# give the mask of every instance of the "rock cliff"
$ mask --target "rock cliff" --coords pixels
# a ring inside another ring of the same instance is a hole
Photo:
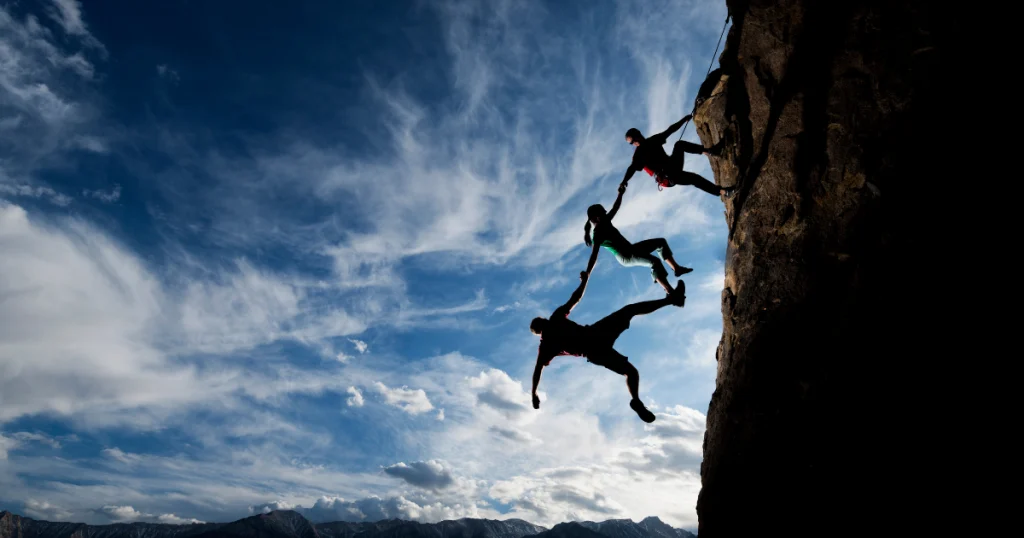
[[[783,528],[788,536],[834,536],[862,534],[867,521],[901,516],[898,499],[913,489],[914,454],[907,443],[919,430],[925,401],[917,397],[929,367],[921,366],[916,379],[907,374],[938,340],[939,294],[924,277],[933,263],[942,268],[939,250],[917,260],[934,222],[920,216],[922,210],[939,213],[923,196],[946,186],[938,181],[953,174],[949,160],[950,102],[944,102],[951,79],[951,53],[945,42],[953,25],[936,2],[892,1],[727,0],[732,22],[717,72],[703,86],[693,121],[705,147],[721,143],[723,152],[710,158],[717,184],[739,188],[725,204],[729,235],[722,306],[724,332],[718,350],[717,386],[709,407],[698,509],[700,538],[752,536]]]

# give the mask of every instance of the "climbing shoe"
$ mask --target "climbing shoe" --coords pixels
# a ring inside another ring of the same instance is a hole
[[[676,306],[684,306],[686,297],[685,294],[685,283],[681,279],[677,281],[677,285],[673,291],[668,296],[670,303]]]
[[[630,403],[630,407],[634,410],[643,421],[647,423],[651,423],[655,421],[655,415],[646,408],[640,400],[636,399],[632,399]]]
[[[717,156],[721,155],[724,144],[724,139],[709,147],[704,147],[703,154],[706,156]]]
[[[681,275],[689,273],[693,271],[693,269],[688,267],[681,266],[677,266],[673,274],[677,277],[681,276]]]
[[[735,187],[725,187],[724,189],[723,187],[724,193],[724,197],[727,198],[731,198],[735,192]]]

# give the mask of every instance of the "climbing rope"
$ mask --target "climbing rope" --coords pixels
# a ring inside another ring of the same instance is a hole
[[[713,54],[706,73],[705,78],[709,75],[717,54],[723,36],[726,28],[731,17],[731,14],[727,14],[726,18],[717,43],[715,51]],[[681,130],[679,137],[677,141],[681,139],[689,123],[688,120]],[[692,121],[692,116],[696,109],[696,104],[690,113]]]

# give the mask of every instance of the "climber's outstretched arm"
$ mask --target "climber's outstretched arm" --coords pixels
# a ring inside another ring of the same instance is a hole
[[[539,349],[538,356],[533,376],[532,393],[532,401],[534,409],[539,409],[540,401],[537,392],[543,369],[549,359],[540,353],[542,352]]]
[[[599,252],[600,246],[600,242],[596,236],[595,232],[595,237],[593,242],[592,251],[590,258],[589,258],[587,267],[585,271],[588,277],[596,263]]]
[[[657,141],[658,143],[663,144],[667,142],[668,137],[677,131],[688,121],[692,118],[692,115],[688,114],[679,121],[671,125],[664,131],[649,138]]]
[[[625,184],[620,184],[618,191],[618,195],[612,207],[607,216],[609,220],[613,219],[620,207],[624,193],[626,189]]]
[[[589,274],[585,272],[581,272],[580,275],[581,282],[577,289],[573,293],[567,302],[556,309],[552,314],[552,318],[563,317],[567,317],[571,311],[580,301],[584,293],[588,280]]]
[[[620,185],[624,187],[628,182],[637,170],[631,165],[625,173]]]

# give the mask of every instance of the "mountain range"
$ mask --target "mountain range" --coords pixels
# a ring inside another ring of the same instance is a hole
[[[528,538],[696,538],[691,532],[671,527],[656,517],[648,517],[638,523],[628,519],[614,519],[601,522],[576,522],[560,523],[549,529],[519,519],[497,520],[463,518],[432,523],[424,523],[395,519],[372,522],[346,522],[312,523],[296,511],[278,510],[249,517],[228,523],[162,524],[136,522],[104,525],[41,521],[17,515],[7,511],[0,512],[0,538]]]

